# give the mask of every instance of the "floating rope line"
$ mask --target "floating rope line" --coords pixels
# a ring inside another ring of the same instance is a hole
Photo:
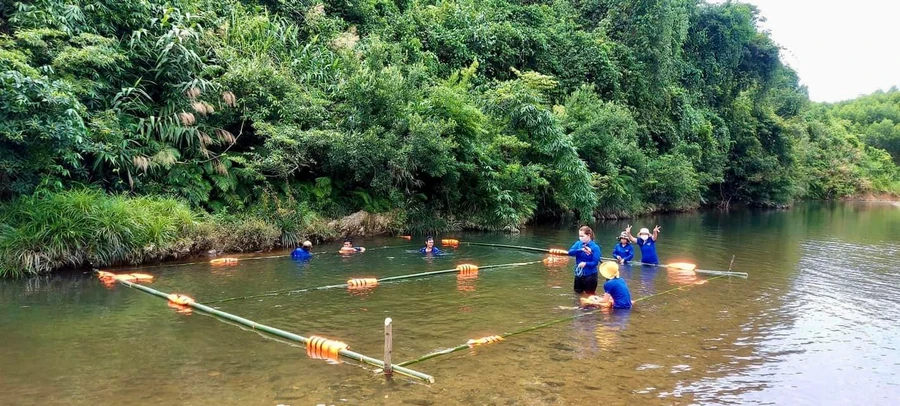
[[[280,290],[259,294],[208,301],[207,304],[213,304],[241,300],[266,297],[272,297],[287,294],[294,294],[312,291],[333,289],[340,288],[355,288],[349,283],[355,279],[352,279],[347,283],[328,285],[310,288],[297,288]],[[375,279],[375,285],[364,287],[370,288],[376,285],[400,280],[416,278],[423,278],[443,274],[460,272],[459,267],[456,268],[425,272],[381,278],[364,278],[367,279]],[[540,261],[533,261],[529,262],[525,262],[504,264],[481,266],[480,270],[508,267],[513,267],[529,265],[540,263]],[[476,267],[476,274],[478,268]]]
[[[175,293],[169,294],[135,283],[120,279],[116,281],[127,286],[164,299],[175,305],[189,307],[211,315],[243,325],[252,329],[267,333],[285,339],[306,345],[310,353],[310,339],[299,335],[252,321],[229,313],[223,312],[202,304],[187,296]],[[338,355],[384,369],[383,361],[348,350],[346,344],[331,340],[322,341],[318,340],[313,343],[312,356],[328,358]],[[398,365],[393,365],[392,370],[405,376],[422,380],[431,383],[435,382],[432,376],[408,369]]]
[[[494,339],[490,343],[550,326],[594,314],[603,310],[602,308],[583,312],[573,315],[548,321],[535,325],[496,336],[491,336],[500,340]],[[457,352],[473,347],[473,341],[477,346],[488,342],[482,343],[478,341],[486,339],[484,338],[477,340],[469,340],[464,344],[449,348],[435,351],[411,360],[399,363],[400,366],[407,366],[428,360],[437,357]],[[695,286],[695,284],[678,287],[634,300],[635,303],[659,296]],[[724,277],[729,275],[718,275],[704,281],[704,283],[715,279]]]
[[[745,272],[725,271],[696,269],[696,265],[685,263],[659,264],[649,264],[633,261],[629,263],[631,264],[674,269],[712,275],[729,276],[747,278],[749,274]],[[544,252],[553,255],[568,255],[568,251],[561,249],[554,248],[548,249],[533,247],[500,244],[469,242],[459,242],[459,244],[468,245],[515,249],[538,252]],[[546,264],[555,264],[560,262],[550,257],[544,260]],[[602,260],[611,261],[617,261],[612,258],[601,258]]]

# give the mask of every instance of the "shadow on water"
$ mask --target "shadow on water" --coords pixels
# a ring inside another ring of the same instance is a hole
[[[635,298],[658,294],[627,312],[597,313],[417,364],[413,368],[434,375],[438,382],[428,386],[401,379],[388,383],[368,369],[307,359],[304,350],[197,313],[181,315],[157,298],[121,286],[109,289],[86,275],[72,273],[0,283],[0,392],[6,405],[150,404],[155,403],[242,405],[309,404],[572,404],[593,398],[609,404],[890,404],[899,397],[900,293],[895,265],[900,249],[900,209],[886,204],[803,204],[789,211],[736,211],[670,215],[636,220],[635,227],[663,225],[658,251],[664,262],[693,262],[706,269],[726,269],[733,254],[736,270],[750,273],[749,280],[720,278],[703,285],[692,285],[707,277],[671,274],[665,270],[635,266],[620,270]],[[431,351],[463,344],[469,339],[507,332],[573,314],[571,263],[556,267],[541,265],[483,271],[471,279],[452,274],[386,284],[370,290],[336,289],[221,303],[220,309],[302,335],[317,334],[346,341],[354,351],[380,357],[384,316],[394,318],[395,361],[411,359]],[[284,257],[242,262],[236,267],[212,267],[207,264],[147,269],[158,276],[153,288],[192,295],[200,301],[345,282],[349,277],[381,277],[452,268],[464,261],[484,265],[542,259],[542,254],[464,245],[447,257],[425,258],[411,251],[417,245],[400,239],[380,238],[356,243],[385,248],[347,257],[323,253],[338,246],[316,247],[320,254],[306,265]],[[566,248],[576,239],[574,228],[534,227],[517,235],[457,234],[458,239],[528,246]],[[605,222],[593,225],[605,255],[609,254],[625,222]]]

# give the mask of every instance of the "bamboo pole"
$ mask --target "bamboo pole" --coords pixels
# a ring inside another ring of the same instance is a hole
[[[386,318],[384,324],[385,329],[384,332],[385,337],[384,340],[384,359],[383,363],[384,367],[384,373],[387,377],[391,376],[393,372],[392,368],[393,366],[391,362],[392,356],[392,318]]]
[[[728,271],[711,270],[699,269],[693,269],[693,271],[697,273],[713,275],[720,276],[730,276],[735,277],[748,278],[748,273],[744,272]],[[637,261],[630,261],[629,264],[656,267],[665,268],[669,267],[668,264],[652,264],[644,263]],[[612,261],[617,261],[612,258],[605,258],[605,257],[601,260]]]
[[[574,315],[551,320],[514,331],[501,334],[499,337],[506,338],[522,334],[550,326],[594,314],[603,309],[596,309],[590,311],[582,312]],[[422,362],[437,357],[464,350],[471,347],[467,344],[458,345],[458,346],[432,352],[411,360],[402,362],[396,365],[406,366]],[[685,285],[634,300],[635,303],[655,297],[695,286],[696,285]],[[707,279],[709,281],[729,275],[720,275]]]
[[[259,294],[221,299],[209,301],[206,303],[211,304],[264,297],[271,297],[286,294],[302,293],[312,291],[349,287],[346,283],[342,283],[309,288],[280,290]],[[421,278],[450,273],[458,272],[457,268],[448,269],[387,277],[377,279],[378,284],[394,281],[415,278]],[[482,266],[478,268],[482,270],[509,267],[513,267],[529,265],[540,263],[542,261],[532,261],[530,262],[525,262],[502,264]]]
[[[301,343],[306,345],[308,338],[276,328],[265,325],[228,313],[213,308],[196,302],[192,302],[186,305],[195,309],[239,324],[250,328],[292,341]],[[352,351],[345,349],[340,349],[339,354],[347,358],[361,362],[384,369],[385,365],[383,361]],[[405,376],[432,383],[434,382],[434,377],[397,365],[390,365],[391,369]],[[164,299],[168,300],[168,294],[142,285],[122,280],[118,280],[118,282],[127,286]]]
[[[486,243],[466,242],[460,242],[460,245],[464,244],[478,246],[519,249],[529,251],[550,253],[550,250],[541,248],[533,247]],[[748,273],[744,272],[733,272],[730,267],[728,271],[709,270],[701,269],[694,269],[694,272],[712,275],[729,276],[748,278]],[[667,264],[649,264],[636,261],[631,261],[630,264],[661,267],[667,267]],[[612,261],[616,261],[614,258],[600,258],[603,260]]]

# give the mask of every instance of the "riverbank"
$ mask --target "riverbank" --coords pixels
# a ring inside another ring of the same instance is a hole
[[[483,225],[457,219],[410,219],[401,209],[378,214],[361,211],[336,219],[326,219],[301,204],[290,207],[278,204],[270,209],[258,209],[235,215],[213,215],[193,209],[178,199],[154,197],[129,197],[90,190],[77,190],[60,193],[27,197],[0,207],[0,277],[12,278],[47,273],[66,268],[101,267],[155,263],[214,255],[269,252],[273,250],[294,248],[307,239],[320,244],[346,237],[368,237],[384,235],[440,233],[487,229]],[[599,222],[669,213],[673,211],[647,210],[640,213],[617,213],[597,216]],[[898,196],[889,194],[868,194],[841,200],[875,202],[899,202]],[[686,211],[716,210],[708,207],[696,207]],[[575,223],[575,218],[564,218],[560,221]],[[519,229],[502,229],[506,232],[517,232]],[[772,208],[785,209],[790,206]]]

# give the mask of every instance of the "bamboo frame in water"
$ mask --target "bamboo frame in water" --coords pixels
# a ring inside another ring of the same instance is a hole
[[[259,294],[221,299],[206,302],[210,304],[264,297],[271,297],[286,294],[301,293],[310,291],[323,290],[348,287],[348,283],[342,283],[309,288],[280,290]],[[457,268],[425,272],[381,278],[376,279],[379,284],[387,282],[415,278],[422,278],[437,275],[458,272]],[[539,263],[542,261],[533,261],[529,262],[524,262],[503,264],[480,266],[479,270],[530,265]]]
[[[499,337],[506,338],[540,329],[546,327],[594,314],[603,309],[596,309],[569,316],[548,321],[535,325],[499,335]],[[446,355],[471,348],[468,343],[457,346],[432,352],[417,358],[399,363],[400,366],[407,366],[428,360],[439,356]],[[635,303],[654,297],[685,289],[696,285],[682,286],[634,300]],[[720,275],[707,279],[709,281],[729,275]]]
[[[468,245],[492,247],[518,249],[530,251],[550,253],[549,249],[533,247],[498,244],[487,243],[465,242],[459,242],[460,245],[466,244]],[[721,276],[728,276],[748,278],[749,274],[745,272],[727,271],[697,269],[693,269],[694,272],[698,273]],[[631,261],[629,264],[659,267],[668,267],[668,264],[649,264],[636,261]],[[602,258],[602,260],[612,261],[616,261],[614,258]]]
[[[276,328],[265,325],[228,313],[213,308],[196,302],[191,302],[186,305],[203,312],[234,322],[252,329],[264,332],[275,336],[306,345],[308,338]],[[339,354],[344,357],[384,369],[385,365],[383,361],[352,351],[345,349],[340,349]],[[434,383],[434,379],[432,376],[397,365],[392,365],[392,370],[405,376],[421,380],[430,383]],[[118,282],[127,286],[164,299],[168,300],[169,295],[163,292],[150,288],[146,286],[122,280],[118,280]]]

